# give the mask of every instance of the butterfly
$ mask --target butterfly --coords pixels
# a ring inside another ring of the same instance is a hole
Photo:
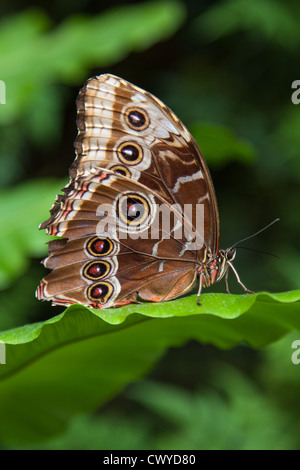
[[[70,169],[70,182],[57,197],[50,211],[50,218],[40,225],[40,229],[46,229],[46,233],[58,237],[48,243],[49,255],[43,262],[45,267],[52,270],[41,282],[36,292],[37,299],[52,301],[52,305],[66,305],[78,303],[94,308],[116,307],[143,300],[156,302],[167,301],[181,296],[198,284],[198,303],[203,286],[207,287],[225,277],[228,292],[228,267],[232,269],[238,282],[246,292],[251,292],[242,283],[232,263],[236,253],[234,246],[225,250],[219,249],[219,218],[216,197],[208,167],[195,141],[187,129],[169,108],[154,96],[121,78],[108,74],[104,74],[89,79],[80,91],[77,100],[77,121],[78,133],[75,143],[76,157]]]

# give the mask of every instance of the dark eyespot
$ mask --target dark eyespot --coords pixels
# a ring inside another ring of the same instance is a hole
[[[136,146],[128,144],[129,145],[123,146],[123,147],[121,151],[122,155],[126,161],[131,161],[129,162],[136,161],[139,156],[139,150]]]
[[[126,177],[131,177],[131,174],[129,170],[125,167],[121,165],[116,165],[110,168],[110,170],[114,171],[116,173]]]
[[[147,218],[150,214],[150,207],[148,202],[145,198],[138,194],[132,193],[121,196],[117,203],[117,215],[123,223],[129,226],[133,226],[137,227],[141,225]]]
[[[114,242],[108,238],[103,238],[93,237],[93,238],[89,240],[86,246],[86,248],[89,254],[96,257],[106,256],[108,255],[114,250],[115,246]]]
[[[93,284],[88,288],[87,293],[88,298],[92,301],[97,301],[103,304],[107,303],[109,299],[112,295],[114,290],[113,285],[107,282],[103,282],[99,283]]]
[[[131,123],[133,127],[139,127],[137,128],[143,127],[146,121],[145,115],[140,112],[137,110],[133,111],[131,111],[128,115],[128,119],[130,123]]]
[[[89,263],[84,267],[83,272],[84,277],[88,278],[89,279],[99,280],[103,278],[108,275],[111,270],[111,266],[109,262],[105,261],[97,261]]]
[[[142,159],[143,157],[143,152],[141,146],[136,143],[128,142],[124,142],[126,143],[121,144],[118,149],[118,156],[120,160],[124,163],[128,165],[135,165],[139,163]]]
[[[126,119],[127,123],[132,129],[139,130],[144,130],[149,124],[149,118],[147,114],[144,110],[137,108],[132,108],[127,111],[126,115]]]

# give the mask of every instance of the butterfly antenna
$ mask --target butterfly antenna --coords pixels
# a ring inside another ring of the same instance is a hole
[[[233,248],[238,245],[238,244],[247,240],[254,237],[267,229],[275,223],[279,221],[280,219],[278,218],[276,219],[275,219],[270,223],[266,226],[261,229],[255,233],[235,243],[232,247]]]
[[[269,255],[277,258],[279,259],[281,258],[277,255],[273,253],[265,251],[263,251],[251,248],[243,246],[239,246],[238,248],[240,249],[240,248],[255,252],[262,254]]]

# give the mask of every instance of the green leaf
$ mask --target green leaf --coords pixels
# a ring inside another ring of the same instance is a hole
[[[262,390],[247,377],[224,362],[212,371],[211,381],[211,388],[190,391],[182,387],[146,380],[140,382],[129,390],[129,396],[134,399],[142,406],[158,415],[168,426],[161,427],[155,435],[155,448],[162,449],[259,449],[273,448],[276,442],[276,449],[297,448],[297,444],[293,448],[293,434],[285,432],[286,427],[291,424],[285,409],[276,408],[276,403],[272,402],[272,397]]]
[[[172,35],[185,20],[185,7],[176,0],[143,2],[139,4],[122,6],[108,10],[102,14],[91,17],[80,15],[69,17],[55,28],[49,30],[49,21],[45,13],[36,9],[29,9],[5,19],[0,25],[0,43],[5,44],[0,53],[0,61],[1,79],[6,83],[6,105],[1,108],[0,123],[9,124],[25,112],[30,120],[30,111],[37,105],[55,111],[59,105],[49,103],[43,96],[51,95],[53,99],[60,100],[60,93],[52,93],[52,85],[61,82],[67,84],[76,84],[84,79],[88,70],[97,66],[109,66],[121,60],[133,51],[140,51]],[[51,125],[55,115],[35,111],[34,120],[37,113],[44,116],[43,126]]]
[[[42,256],[46,254],[47,248],[46,244],[51,238],[45,234],[45,231],[38,230],[39,224],[49,217],[49,210],[55,199],[55,195],[61,192],[61,188],[65,185],[65,182],[54,180],[38,180],[36,181],[29,181],[11,189],[7,189],[0,191],[0,204],[1,222],[0,245],[0,288],[5,288],[19,276],[25,272],[28,264],[29,257],[36,256]]]
[[[225,350],[243,342],[255,348],[260,348],[280,338],[290,331],[300,331],[300,290],[275,294],[264,293],[249,295],[203,294],[201,308],[196,303],[196,295],[165,303],[132,305],[117,309],[91,310],[79,305],[71,306],[63,313],[46,321],[3,332],[0,338],[6,345],[6,364],[0,365],[0,413],[1,417],[0,438],[5,443],[27,443],[45,439],[63,430],[74,415],[94,410],[117,394],[124,386],[146,374],[160,358],[167,348],[180,346],[190,340],[212,344]]]
[[[184,5],[175,0],[142,2],[139,4],[118,6],[91,16],[80,14],[68,16],[56,26],[51,25],[51,21],[43,11],[36,8],[32,8],[4,17],[0,23],[0,78],[5,90],[6,104],[0,106],[0,135],[0,163],[1,167],[0,184],[8,185],[24,177],[28,162],[24,165],[19,163],[29,159],[28,141],[43,150],[49,146],[53,149],[62,136],[62,123],[63,109],[68,98],[68,86],[81,87],[83,83],[97,67],[102,67],[108,73],[110,66],[124,59],[133,51],[140,52],[151,46],[172,36],[182,24],[186,16]]]
[[[254,148],[250,143],[242,140],[235,136],[231,130],[225,127],[221,126],[202,124],[195,124],[191,127],[191,131],[207,161],[213,166],[220,167],[234,160],[243,162],[244,163],[251,163],[254,159]]]
[[[293,48],[298,45],[300,40],[297,16],[298,11],[287,4],[273,0],[257,0],[250,2],[246,0],[227,0],[214,5],[200,16],[196,21],[197,28],[211,41],[243,29],[256,37],[265,38],[271,42],[289,49]]]

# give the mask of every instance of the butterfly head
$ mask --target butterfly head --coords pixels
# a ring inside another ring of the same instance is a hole
[[[215,277],[214,282],[218,282],[219,280],[223,278],[223,277],[227,271],[230,264],[234,259],[236,254],[236,247],[232,247],[225,250],[220,249],[215,258],[216,260],[216,272],[217,270]]]
[[[203,284],[206,287],[222,279],[235,257],[236,253],[236,247],[231,247],[225,250],[220,249],[215,255],[211,251],[207,251],[205,258],[205,260],[201,265],[198,270],[202,278]]]
[[[225,259],[226,262],[230,262],[234,260],[236,253],[236,248],[234,247],[232,247],[225,250],[220,250],[217,256],[218,256]]]
[[[234,274],[238,283],[241,285],[246,293],[253,293],[253,291],[249,290],[241,281],[236,270],[231,262],[235,259],[236,251],[235,245],[225,250],[219,250],[215,255],[211,252],[206,252],[204,261],[198,269],[200,282],[199,283],[197,304],[201,305],[199,301],[200,296],[202,288],[202,286],[207,287],[212,284],[222,279],[225,274],[226,291],[230,294],[228,283],[228,268],[230,267]]]

